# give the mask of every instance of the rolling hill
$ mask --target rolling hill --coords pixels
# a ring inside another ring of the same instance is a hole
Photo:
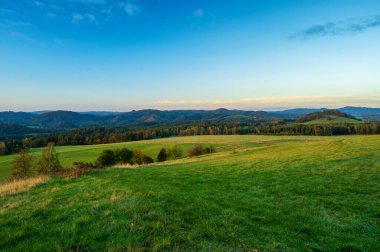
[[[379,203],[378,197],[380,189],[379,136],[310,137],[302,136],[285,137],[267,136],[205,136],[174,138],[128,143],[124,146],[132,147],[139,146],[144,152],[153,155],[163,146],[176,143],[184,148],[195,143],[213,144],[217,146],[217,153],[199,157],[179,159],[133,169],[113,168],[97,170],[79,177],[55,177],[44,179],[33,188],[12,189],[9,185],[0,186],[0,249],[6,251],[44,251],[48,250],[71,251],[238,251],[380,251]],[[95,150],[89,150],[92,146],[78,146],[58,150],[62,159],[93,160],[102,148],[111,148],[111,146],[100,146]]]
[[[172,122],[186,122],[203,121],[230,120],[235,117],[246,120],[261,121],[268,121],[279,117],[264,111],[250,111],[236,110],[218,109],[216,110],[175,110],[171,111],[151,110],[142,110],[123,113],[110,113],[102,112],[97,114],[93,112],[89,114],[69,111],[51,111],[43,113],[9,112],[0,112],[0,122],[18,124],[24,126],[30,126],[43,128],[64,129],[88,126],[99,126],[142,125],[146,124],[150,125],[154,125]]]
[[[267,122],[278,119],[294,119],[310,113],[321,112],[328,110],[323,108],[319,109],[309,109],[305,108],[280,111],[271,111],[273,112],[261,111],[231,110],[221,108],[214,110],[157,110],[149,109],[127,112],[123,113],[119,112],[96,111],[84,112],[60,111],[41,111],[28,113],[26,112],[0,112],[0,123],[8,123],[37,128],[54,129],[71,129],[80,127],[99,126],[131,126],[158,125],[172,123],[186,123],[206,121],[244,121]],[[366,117],[368,122],[379,114],[380,109],[369,108],[346,107],[337,110],[342,112],[347,111],[356,116]]]
[[[325,110],[321,112],[316,112],[305,115],[298,118],[296,122],[301,123],[313,124],[334,123],[360,123],[362,122],[353,116],[342,112],[338,110]]]

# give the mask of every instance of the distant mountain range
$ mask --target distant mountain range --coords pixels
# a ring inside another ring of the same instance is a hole
[[[83,112],[61,111],[11,112],[0,112],[0,123],[5,124],[15,124],[30,127],[44,129],[66,129],[91,126],[95,126],[156,125],[168,123],[185,123],[199,121],[216,121],[220,120],[227,121],[268,121],[283,118],[295,119],[306,114],[325,111],[325,108],[315,109],[302,108],[268,112],[262,111],[228,110],[223,108],[215,110],[173,110],[169,111],[157,110],[143,110],[127,112],[117,112],[99,111]],[[380,108],[352,107],[344,107],[336,110],[358,117],[369,116],[380,116]]]

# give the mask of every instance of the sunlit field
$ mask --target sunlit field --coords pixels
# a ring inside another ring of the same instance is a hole
[[[57,148],[63,165],[68,165],[74,161],[93,161],[102,149],[125,147],[142,149],[148,155],[156,156],[160,148],[176,143],[188,150],[195,142],[216,145],[217,153],[199,157],[178,159],[132,169],[110,168],[95,171],[77,178],[56,177],[41,183],[26,191],[0,194],[0,250],[102,250],[119,251],[131,249],[146,250],[215,250],[306,251],[380,251],[379,199],[380,189],[380,136],[308,137],[242,136],[203,136],[165,139],[109,145],[64,147]],[[9,168],[10,157],[1,157],[2,171],[5,163]],[[39,150],[32,150],[37,157]]]

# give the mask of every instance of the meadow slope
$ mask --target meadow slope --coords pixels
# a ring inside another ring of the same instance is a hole
[[[140,147],[147,153],[155,153],[161,146],[176,142],[188,146],[198,142],[215,144],[218,148],[218,153],[194,158],[186,158],[134,169],[124,169],[112,168],[95,171],[79,178],[54,178],[22,193],[0,196],[0,250],[36,250],[40,251],[63,250],[101,250],[120,251],[128,249],[178,250],[220,250],[301,251],[380,251],[380,136],[307,137],[241,136],[204,136],[164,139],[123,144]],[[59,148],[61,157],[69,159],[70,155],[84,158],[86,152],[96,154],[104,147],[96,146],[77,146]],[[75,147],[82,151],[76,155]]]

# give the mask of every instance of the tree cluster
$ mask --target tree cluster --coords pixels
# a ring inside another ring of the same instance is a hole
[[[42,150],[42,154],[35,167],[34,162],[34,156],[28,153],[27,149],[21,150],[18,155],[13,161],[12,165],[13,171],[11,177],[13,179],[24,178],[29,177],[33,175],[36,167],[39,173],[47,173],[57,171],[61,169],[62,167],[59,160],[58,155],[55,149],[54,143],[49,143],[47,147]]]
[[[123,149],[109,150],[103,150],[98,157],[96,161],[96,167],[103,167],[112,166],[116,164],[139,164],[137,165],[153,163],[154,161],[152,158],[144,154],[138,149],[130,150],[126,148],[121,148]]]

